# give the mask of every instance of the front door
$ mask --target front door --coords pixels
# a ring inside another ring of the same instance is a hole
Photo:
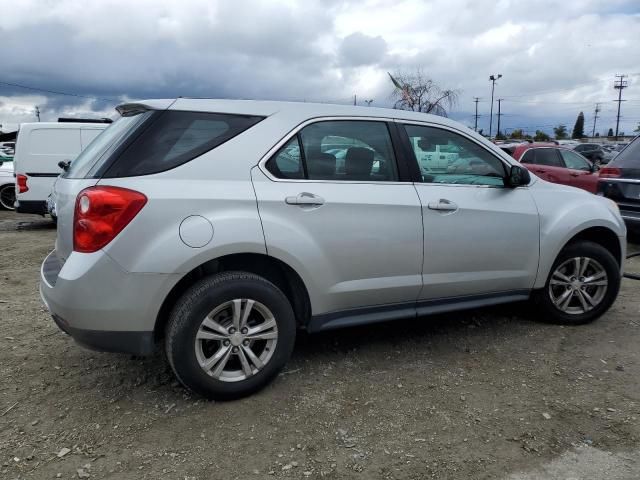
[[[433,126],[406,124],[404,127],[420,170],[420,182],[415,184],[422,203],[424,227],[424,247],[423,285],[420,300],[428,300],[476,295],[509,293],[528,290],[533,286],[536,276],[539,253],[539,226],[537,209],[527,187],[506,188],[503,181],[509,165],[474,139],[460,132]],[[441,165],[432,166],[428,160],[431,150],[448,156],[446,169]]]
[[[332,120],[312,122],[294,135],[262,166],[253,170],[252,175],[268,253],[293,267],[301,276],[309,291],[314,315],[368,306],[408,303],[406,309],[413,309],[421,287],[422,253],[422,218],[419,198],[410,178],[401,178],[387,123],[383,121]]]

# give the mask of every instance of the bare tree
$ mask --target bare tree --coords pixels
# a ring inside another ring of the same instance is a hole
[[[411,73],[397,72],[393,75],[389,72],[388,74],[394,86],[391,98],[395,99],[394,108],[399,109],[415,111],[443,116],[447,117],[447,111],[457,104],[460,91],[449,89],[443,89],[439,86],[431,79],[426,77],[420,68]]]

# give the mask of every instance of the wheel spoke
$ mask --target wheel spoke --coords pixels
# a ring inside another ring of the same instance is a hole
[[[574,265],[573,276],[579,276],[579,274],[581,270],[581,258],[579,257],[575,257],[573,260]]]
[[[242,311],[242,299],[236,299],[232,301],[232,318],[233,326],[236,330],[240,330],[240,323]]]
[[[585,298],[586,302],[587,301],[591,308],[595,307],[597,303],[596,301],[587,291],[583,290],[581,292],[581,296]]]
[[[227,339],[227,335],[222,335],[218,333],[206,331],[206,330],[201,329],[197,332],[196,339],[201,340],[212,340],[223,341]]]
[[[559,309],[564,310],[567,308],[571,300],[573,294],[573,290],[565,290],[554,302],[558,307]]]
[[[241,329],[245,327],[247,323],[250,314],[253,308],[253,306],[255,302],[254,300],[249,299],[245,302],[240,322],[239,328]]]
[[[577,291],[576,292],[577,296],[580,302],[584,312],[586,312],[591,309],[587,302],[583,292],[579,290]]]
[[[261,340],[265,340],[276,339],[278,335],[276,331],[270,331],[272,332],[267,332],[255,334],[250,334],[245,337],[248,339],[254,341]]]
[[[258,325],[249,329],[248,336],[253,335],[270,329],[276,327],[276,323],[274,319],[269,319]]]
[[[220,360],[231,352],[230,346],[221,346],[213,356],[205,360],[204,363],[201,363],[202,368],[207,371],[211,370]]]
[[[607,285],[608,283],[606,278],[607,276],[605,271],[600,271],[589,277],[586,277],[583,282],[584,284],[593,285]]]
[[[214,377],[219,378],[221,375],[230,357],[232,352],[231,348],[227,347],[226,346],[226,351],[223,355],[221,359],[212,373]]]
[[[247,357],[243,348],[238,349],[238,355],[241,363],[242,369],[246,377],[250,377],[253,373],[252,369],[247,359]]]
[[[552,281],[554,280],[558,282],[558,284],[569,284],[571,281],[569,277],[565,275],[558,271],[556,271],[552,276]]]
[[[578,276],[579,277],[583,277],[585,272],[587,269],[590,262],[590,260],[588,257],[585,257],[581,258],[581,260],[582,262]]]
[[[214,320],[211,317],[207,316],[203,322],[202,325],[214,331],[224,335],[227,335],[227,330]]]
[[[251,349],[252,348],[242,345],[242,349],[251,362],[255,365],[258,370],[262,369],[264,365],[262,361],[257,357]]]

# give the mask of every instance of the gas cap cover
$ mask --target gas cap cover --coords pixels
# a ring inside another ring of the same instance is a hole
[[[212,224],[205,217],[198,215],[193,215],[185,218],[180,224],[179,233],[181,239],[184,244],[192,248],[201,248],[207,245],[211,241],[214,232]]]

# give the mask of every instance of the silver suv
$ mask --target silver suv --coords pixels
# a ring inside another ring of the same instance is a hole
[[[530,299],[538,305],[541,319],[575,325],[596,319],[610,307],[618,292],[625,250],[625,227],[615,203],[584,191],[539,180],[502,151],[466,127],[445,118],[397,110],[298,103],[214,100],[181,98],[120,105],[121,118],[104,131],[66,170],[54,187],[59,230],[54,251],[43,261],[40,292],[57,325],[82,345],[101,350],[148,354],[161,344],[180,382],[195,392],[213,398],[234,398],[254,392],[269,382],[285,364],[292,351],[297,330],[317,331],[402,318],[422,319],[427,314]],[[451,152],[449,164],[428,171],[418,159],[424,151]]]

